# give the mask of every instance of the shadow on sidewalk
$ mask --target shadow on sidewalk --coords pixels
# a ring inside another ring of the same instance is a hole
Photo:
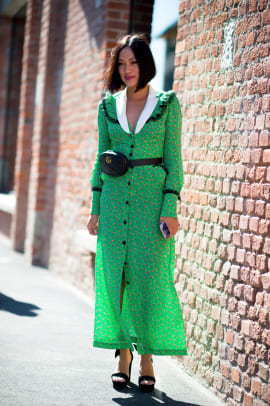
[[[141,406],[159,406],[163,405],[168,406],[201,406],[193,403],[189,403],[173,400],[172,398],[168,397],[166,393],[155,389],[151,394],[145,394],[140,392],[138,386],[130,382],[129,385],[125,391],[127,393],[132,397],[126,398],[111,398],[114,402],[122,406],[133,406],[131,405],[137,406],[138,404]]]
[[[5,295],[2,293],[0,293],[0,310],[2,311],[6,311],[20,316],[35,317],[39,315],[36,311],[37,310],[41,310],[41,308],[33,304],[24,302],[17,301],[10,297]]]

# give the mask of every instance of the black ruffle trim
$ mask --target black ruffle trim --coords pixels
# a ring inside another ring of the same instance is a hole
[[[172,92],[166,97],[162,100],[160,101],[159,106],[159,111],[153,115],[152,114],[146,122],[147,123],[151,121],[156,121],[160,119],[173,98],[174,98],[175,94],[176,93]]]
[[[119,124],[119,123],[118,119],[116,119],[110,116],[107,110],[106,104],[106,100],[104,97],[102,100],[102,107],[104,114],[107,119],[113,123]]]

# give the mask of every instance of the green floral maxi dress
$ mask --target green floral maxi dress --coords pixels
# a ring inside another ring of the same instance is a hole
[[[173,280],[175,261],[175,242],[173,237],[165,241],[160,231],[159,224],[159,216],[177,217],[177,196],[183,184],[183,174],[181,154],[181,130],[182,118],[179,102],[174,92],[157,92],[157,103],[151,115],[138,133],[126,132],[120,124],[117,118],[116,101],[121,93],[106,95],[99,104],[98,117],[99,136],[97,157],[91,177],[93,195],[91,213],[100,215],[97,243],[96,268],[96,294],[94,336],[93,346],[107,348],[133,348],[132,343],[137,343],[138,354],[174,355],[178,354],[187,355],[183,318]],[[123,153],[131,159],[163,157],[164,165],[137,166],[129,169],[122,177],[112,177],[101,172],[98,158],[100,153],[109,149]],[[125,276],[125,286],[121,312],[120,305],[120,294],[123,271]]]

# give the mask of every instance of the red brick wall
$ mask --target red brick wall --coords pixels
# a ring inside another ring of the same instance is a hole
[[[181,0],[176,50],[174,88],[178,93],[182,105],[183,121],[183,151],[185,179],[179,211],[181,230],[178,236],[177,247],[178,289],[185,319],[189,356],[182,361],[188,369],[214,388],[227,405],[257,405],[270,404],[269,372],[270,350],[270,327],[269,323],[270,291],[270,140],[269,136],[270,124],[270,60],[269,56],[270,36],[270,12],[267,1],[254,1],[221,0],[212,2]],[[221,65],[224,43],[224,30],[227,22],[236,22],[233,38],[233,65],[225,69]]]

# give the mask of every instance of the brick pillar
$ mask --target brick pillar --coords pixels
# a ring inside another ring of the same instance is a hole
[[[12,20],[7,17],[0,16],[0,42],[1,46],[0,47],[0,188],[2,192],[5,184],[6,184],[6,179],[2,178],[6,172],[6,168],[7,164],[5,161],[4,153],[5,147],[6,120],[7,112],[7,97],[9,78],[10,47],[11,41],[11,36]]]
[[[29,189],[29,194],[27,220],[27,228],[25,246],[25,252],[28,259],[34,264],[48,266],[51,231],[55,199],[56,173],[59,137],[59,111],[62,85],[63,65],[63,57],[66,29],[67,8],[68,4],[60,0],[43,0],[40,40],[35,107],[35,118],[32,145],[32,156]]]
[[[27,6],[27,15],[25,29],[24,42],[21,83],[21,89],[19,113],[19,120],[17,140],[17,148],[15,168],[15,176],[16,208],[13,218],[11,235],[14,249],[20,251],[24,250],[25,231],[26,225],[28,197],[29,178],[31,159],[32,139],[34,120],[34,104],[39,45],[40,25],[42,4],[42,0],[29,0]]]

